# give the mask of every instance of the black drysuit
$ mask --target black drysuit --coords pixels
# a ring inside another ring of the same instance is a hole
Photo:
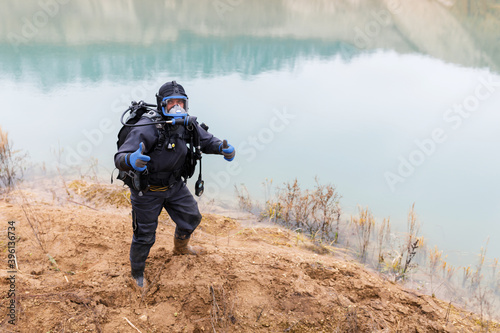
[[[158,145],[161,129],[157,129],[155,124],[146,126],[133,127],[115,155],[115,164],[118,169],[126,171],[133,169],[125,163],[125,157],[138,149],[141,142],[145,145],[142,154],[150,156],[151,160],[147,164],[149,175],[149,185],[160,190],[156,191],[146,191],[141,197],[138,191],[131,188],[131,192],[133,235],[130,253],[131,269],[136,272],[144,270],[145,262],[154,243],[158,220],[161,211],[164,207],[176,225],[175,237],[181,239],[188,239],[202,219],[197,203],[183,181],[180,179],[179,172],[184,163],[187,152],[186,140],[189,136],[186,128],[182,125],[173,125],[165,124],[165,142],[160,148]],[[220,148],[222,141],[206,131],[195,120],[193,125],[199,131],[201,151],[207,154],[220,154]],[[154,112],[150,112],[142,117],[136,124],[153,123]]]

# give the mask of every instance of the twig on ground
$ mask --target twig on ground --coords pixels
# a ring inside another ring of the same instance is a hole
[[[21,208],[34,234],[36,240],[38,244],[44,253],[46,253],[45,247],[44,246],[39,236],[38,230],[38,226],[41,224],[36,219],[36,216],[35,219],[36,221],[32,221],[30,217],[31,216],[35,216],[33,212],[32,211],[28,212],[27,209],[32,209],[24,196],[25,195],[22,195],[24,203],[25,204],[21,204]],[[37,223],[37,226],[34,225],[34,223]]]
[[[79,205],[84,206],[93,210],[100,211],[97,209],[92,207],[85,204],[74,201],[70,199],[65,199],[69,202]]]
[[[140,333],[143,333],[135,326],[125,317],[123,317],[127,322],[129,325],[135,329]]]
[[[261,310],[256,320],[256,321],[260,321],[259,320],[263,312],[264,308],[264,306],[262,306]]]

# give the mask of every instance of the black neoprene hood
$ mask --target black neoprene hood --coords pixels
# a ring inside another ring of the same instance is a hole
[[[187,97],[187,95],[182,85],[178,84],[176,81],[172,81],[166,83],[161,86],[158,93],[158,97],[160,98],[160,101],[164,98],[169,96],[180,95]]]

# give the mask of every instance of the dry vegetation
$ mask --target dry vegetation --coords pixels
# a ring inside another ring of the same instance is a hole
[[[296,178],[292,183],[285,183],[282,188],[278,188],[276,198],[272,198],[266,201],[265,207],[261,214],[262,218],[268,218],[270,221],[281,224],[289,228],[305,233],[314,240],[320,242],[331,240],[338,241],[338,231],[341,212],[339,204],[340,196],[333,185],[322,185],[316,178],[316,187],[311,191],[301,189]],[[243,198],[239,197],[240,207],[250,200],[248,195]]]
[[[330,253],[340,250],[355,253],[360,262],[384,274],[393,281],[399,281],[434,296],[438,295],[451,303],[470,308],[480,314],[480,323],[487,330],[491,319],[500,317],[500,274],[497,269],[499,259],[493,259],[492,264],[485,268],[486,256],[486,249],[481,249],[478,263],[474,269],[470,267],[455,267],[447,262],[437,247],[431,250],[427,249],[424,238],[419,235],[420,225],[414,204],[410,207],[407,223],[407,233],[397,234],[391,232],[390,218],[385,218],[379,225],[368,208],[358,207],[358,215],[341,219],[340,195],[336,192],[334,184],[321,185],[317,179],[313,190],[302,189],[297,179],[276,189],[276,194],[267,200],[260,214],[261,217],[295,231],[299,237],[310,239],[319,253]],[[247,190],[244,197],[239,196],[240,205],[244,207],[251,199]],[[461,280],[458,275],[459,271],[463,272]],[[266,189],[272,182],[266,181]],[[484,275],[487,268],[487,277]],[[259,206],[253,202],[254,207]]]
[[[82,179],[83,180],[74,180],[68,184],[68,188],[72,190],[77,195],[83,198],[88,202],[94,202],[92,203],[108,206],[123,207],[130,206],[130,191],[125,187],[120,187],[96,183],[90,183]]]
[[[13,146],[8,137],[8,133],[2,130],[0,126],[0,193],[8,193],[12,189],[18,181],[22,180],[23,172],[23,161],[26,156],[19,151],[13,150]]]

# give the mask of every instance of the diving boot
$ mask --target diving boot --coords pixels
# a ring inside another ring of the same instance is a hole
[[[146,282],[144,278],[144,274],[141,270],[141,272],[137,272],[133,270],[132,270],[131,274],[132,278],[135,282],[138,287],[142,288],[145,286]]]
[[[188,245],[189,241],[189,237],[188,239],[179,239],[174,237],[174,244],[173,255],[196,255],[201,254],[205,251],[204,250],[203,248],[198,246],[194,247],[192,247]]]

